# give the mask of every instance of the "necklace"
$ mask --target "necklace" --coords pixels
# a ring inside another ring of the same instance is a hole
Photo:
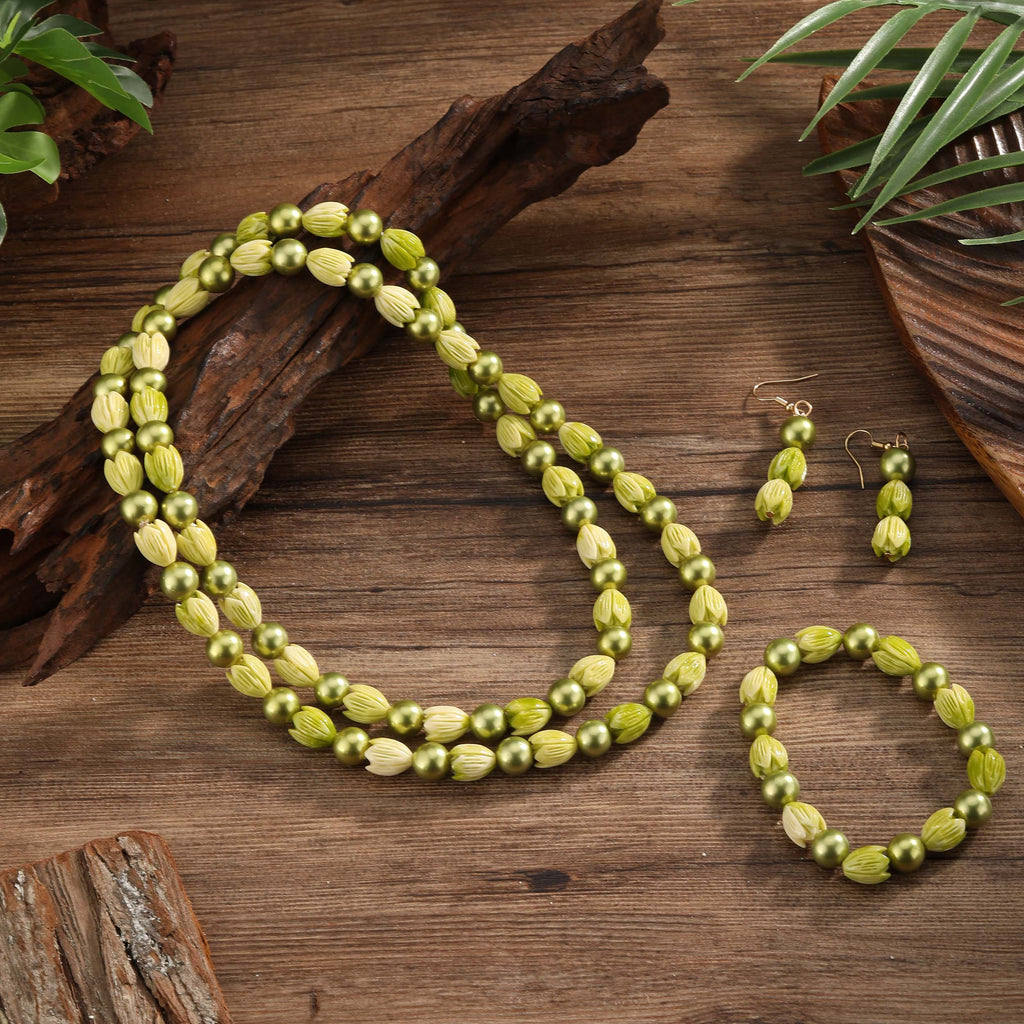
[[[587,424],[567,420],[562,404],[546,397],[532,377],[506,371],[497,353],[483,350],[456,320],[455,303],[438,285],[441,271],[412,232],[385,227],[378,213],[328,201],[303,212],[290,202],[244,218],[234,233],[222,234],[184,261],[178,282],[164,287],[134,316],[130,330],[104,352],[94,390],[92,420],[102,435],[105,480],[120,497],[120,515],[133,529],[141,555],[161,568],[160,585],[184,630],[206,640],[206,656],[241,694],[261,700],[265,717],[307,748],[332,750],[338,760],[386,777],[412,770],[424,780],[484,778],[497,766],[508,776],[565,764],[578,752],[592,759],[644,735],[654,716],[669,718],[704,679],[707,660],[721,650],[728,614],[725,600],[714,586],[715,568],[692,531],[677,522],[677,507],[643,475],[626,471],[624,457]],[[379,314],[414,340],[433,345],[459,395],[471,401],[477,419],[495,424],[497,444],[535,478],[576,539],[576,549],[598,594],[593,611],[598,653],[582,658],[541,697],[516,698],[504,707],[484,702],[469,713],[449,704],[424,708],[412,700],[390,701],[376,686],[350,682],[337,671],[321,672],[314,655],[291,640],[282,624],[264,620],[259,596],[218,553],[214,532],[200,519],[197,499],[182,487],[185,469],[170,426],[165,373],[179,321],[196,314],[242,276],[297,275],[305,269],[328,287],[346,287],[355,298],[373,301]],[[612,680],[617,661],[630,654],[632,612],[622,588],[628,575],[609,533],[596,524],[597,510],[576,470],[556,464],[557,452],[547,437],[556,436],[566,454],[600,484],[611,485],[618,503],[660,536],[662,551],[690,592],[687,649],[667,663],[661,678],[645,687],[641,701],[616,704],[602,718],[585,721],[572,733],[548,726],[553,716],[572,718]],[[405,275],[409,288],[385,283],[381,268],[330,245],[310,250],[296,237],[304,230],[318,239],[347,239],[358,246],[379,245],[386,262]],[[354,724],[338,729],[330,712],[340,712]],[[385,725],[394,735],[369,735],[372,725]],[[316,703],[302,703],[298,689],[311,690]],[[252,653],[246,653],[239,630],[249,631]],[[406,741],[422,733],[424,740],[413,749]],[[283,683],[274,686],[267,660]],[[221,628],[221,613],[235,629]]]

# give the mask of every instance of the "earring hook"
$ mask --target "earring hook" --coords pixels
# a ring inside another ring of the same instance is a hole
[[[861,432],[868,436],[870,446],[877,449],[888,450],[892,448],[901,448],[905,450],[909,450],[909,437],[904,431],[898,431],[893,442],[882,442],[876,441],[870,431],[865,428],[858,428],[846,436],[844,447],[847,453],[857,466],[862,490],[865,486],[862,468],[860,463],[850,450],[849,443],[851,438]]]
[[[771,398],[761,397],[758,393],[759,388],[774,384],[799,383],[816,377],[820,375],[817,372],[800,377],[761,381],[754,385],[751,391],[752,395],[760,402],[774,402],[782,406],[795,415],[809,416],[813,409],[812,404],[804,399],[796,402],[789,401],[777,395]]]

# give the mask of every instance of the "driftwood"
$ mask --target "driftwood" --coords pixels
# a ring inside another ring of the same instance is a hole
[[[302,205],[331,199],[382,210],[390,223],[416,231],[448,273],[525,206],[564,191],[589,167],[605,164],[631,149],[643,124],[669,100],[666,87],[640,64],[661,38],[660,0],[645,0],[579,43],[565,47],[537,73],[507,93],[484,100],[458,99],[440,121],[401,151],[375,175],[365,172],[313,189]],[[371,307],[306,277],[245,280],[179,331],[168,386],[178,445],[189,468],[187,486],[198,497],[204,519],[217,524],[236,514],[257,489],[274,452],[292,435],[294,412],[322,378],[373,346],[388,329]],[[0,454],[0,529],[13,532],[11,547],[0,555],[0,669],[30,663],[25,683],[34,684],[76,659],[130,616],[155,586],[155,574],[146,572],[102,479],[96,434],[89,420],[91,380],[53,421],[47,422]]]
[[[90,1020],[132,1024],[230,1024],[231,1019],[214,974],[207,944],[164,840],[156,835],[135,831],[109,839],[99,840],[40,863],[0,872],[0,1019],[8,1024],[75,1024]]]
[[[875,273],[901,339],[933,389],[939,405],[972,454],[1022,515],[1024,511],[1024,347],[1020,342],[1024,316],[1021,307],[1002,308],[1001,303],[1024,293],[1024,259],[1019,245],[965,247],[959,238],[991,237],[1024,230],[1024,204],[1010,204],[919,222],[866,229],[863,233]],[[1024,116],[1019,112],[968,134],[936,156],[928,170],[935,171],[980,158],[1020,150],[1024,140]],[[840,104],[820,122],[822,148],[828,153],[883,131],[894,109],[894,103],[875,101]],[[1006,168],[950,182],[891,203],[886,215],[902,215],[976,190],[1020,181],[1020,168]],[[856,175],[843,171],[836,176],[844,198]],[[822,98],[826,97],[836,79],[826,78]]]

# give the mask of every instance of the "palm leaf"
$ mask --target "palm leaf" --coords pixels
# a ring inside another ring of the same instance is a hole
[[[856,58],[861,50],[849,49],[832,49],[782,54],[771,59],[771,63],[816,67],[848,67]],[[893,50],[878,62],[876,70],[918,71],[933,50],[926,47],[901,47]],[[981,49],[964,47],[950,69],[950,73],[964,73],[982,53]],[[746,58],[752,64],[753,58]]]
[[[880,226],[902,224],[965,211],[1020,202],[1024,201],[1024,182],[1016,182],[1011,184],[1003,185],[977,191],[904,215],[877,221]]]

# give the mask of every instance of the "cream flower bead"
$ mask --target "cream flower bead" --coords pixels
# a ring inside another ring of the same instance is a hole
[[[422,306],[435,312],[441,321],[443,329],[447,331],[453,327],[457,320],[457,314],[455,305],[449,294],[436,286],[427,290],[422,297]]]
[[[606,655],[591,655],[578,660],[569,671],[568,677],[579,683],[583,688],[588,698],[597,695],[610,683],[614,675],[616,663],[614,659]]]
[[[772,774],[785,770],[788,766],[788,753],[782,742],[767,734],[761,734],[754,739],[751,745],[749,753],[749,763],[752,774],[759,779],[763,779]]]
[[[407,745],[395,739],[384,737],[371,739],[365,753],[367,762],[366,771],[379,776],[396,776],[411,768],[413,756],[412,752]]]
[[[238,273],[244,276],[264,276],[271,273],[272,269],[271,252],[273,247],[270,241],[264,238],[243,242],[234,249],[229,258],[232,266]]]
[[[216,607],[210,597],[201,591],[197,592],[175,605],[175,613],[179,622],[185,630],[194,635],[209,637],[219,630],[219,617]]]
[[[371,724],[382,720],[386,717],[390,703],[381,691],[374,687],[366,684],[352,684],[343,699],[343,704],[346,710],[346,715],[351,719],[361,724]]]
[[[181,559],[205,567],[217,559],[217,546],[213,531],[202,521],[198,519],[187,527],[179,532],[177,538],[177,548]]]
[[[342,203],[327,201],[315,205],[302,214],[302,223],[305,230],[315,236],[324,238],[341,237],[344,233],[348,219],[349,209]]]
[[[460,708],[453,706],[433,706],[425,709],[423,722],[426,738],[430,742],[450,743],[462,736],[469,727],[469,715]]]
[[[146,475],[156,488],[168,493],[179,490],[183,481],[184,471],[183,463],[179,451],[172,445],[158,445],[150,452],[145,453],[144,458]]]
[[[208,303],[211,295],[203,289],[197,278],[193,277],[187,277],[180,280],[173,286],[163,302],[164,307],[177,319],[193,316],[202,310]]]
[[[549,466],[544,472],[542,479],[542,488],[549,501],[557,507],[561,508],[574,498],[583,496],[584,490],[580,477],[570,468],[558,466]]]
[[[253,630],[262,622],[262,609],[260,599],[254,590],[244,583],[239,582],[229,595],[220,599],[219,604],[221,609],[232,624],[239,628]]]
[[[666,559],[677,568],[690,557],[701,552],[701,544],[695,533],[684,525],[677,523],[669,523],[663,529],[661,535],[661,546]]]
[[[765,666],[758,666],[746,673],[739,688],[739,698],[744,705],[759,704],[774,705],[777,697],[778,681],[774,672]]]
[[[539,768],[550,768],[563,764],[573,757],[577,749],[577,743],[573,736],[563,731],[557,730],[544,730],[529,736],[529,742],[533,750],[535,766]]]
[[[326,248],[319,248],[308,252],[306,260],[306,267],[313,276],[323,284],[334,287],[342,287],[346,282],[353,263],[353,257],[341,250]]]
[[[450,752],[450,764],[452,776],[456,781],[475,781],[483,778],[492,771],[496,763],[496,756],[493,750],[480,744],[468,743],[454,746]]]
[[[782,823],[787,836],[799,847],[804,848],[828,828],[825,820],[818,810],[808,803],[794,801],[785,805],[782,814]]]
[[[160,332],[155,332],[151,334],[140,332],[132,343],[131,356],[134,366],[138,369],[152,368],[163,371],[168,364],[170,357],[170,346],[164,334]]]
[[[606,559],[615,558],[617,554],[616,546],[610,534],[603,528],[594,524],[587,524],[582,527],[577,535],[576,547],[581,560],[587,568],[592,568],[595,563]]]
[[[320,673],[316,660],[306,649],[299,645],[293,644],[288,644],[280,655],[274,659],[274,666],[279,676],[286,682],[294,686],[314,686],[319,679]]]
[[[163,422],[167,420],[169,410],[168,401],[164,393],[149,386],[132,395],[130,406],[131,415],[137,426],[141,426],[146,423],[156,421]]]
[[[115,374],[128,377],[134,366],[131,350],[121,346],[116,345],[107,348],[101,357],[100,374]]]
[[[504,405],[513,412],[525,415],[542,398],[542,390],[532,378],[521,374],[504,373],[498,383],[498,391]]]
[[[105,460],[104,467],[104,475],[108,484],[116,494],[124,495],[141,489],[143,481],[143,468],[137,457],[130,453],[124,451],[120,451],[115,454],[114,458]]]
[[[617,474],[613,482],[613,490],[620,505],[628,511],[635,513],[639,512],[642,506],[656,496],[656,490],[651,482],[645,477],[637,473],[623,472]]]
[[[503,414],[499,419],[496,425],[496,438],[500,447],[507,455],[515,457],[520,456],[530,443],[536,440],[536,434],[527,420],[521,417],[509,414]]]
[[[211,255],[210,249],[201,249],[190,254],[183,262],[179,271],[179,279],[196,276],[200,265]]]
[[[711,585],[699,586],[693,593],[689,603],[689,615],[692,623],[696,624],[707,623],[713,623],[724,627],[728,620],[727,604],[719,591]]]
[[[166,522],[158,519],[139,528],[134,535],[136,545],[145,558],[157,565],[168,566],[177,559],[177,547],[175,537],[173,532]]]
[[[336,735],[336,730],[332,719],[321,709],[312,705],[304,705],[292,716],[289,733],[297,742],[312,749],[320,749],[331,745]]]
[[[435,349],[440,359],[447,365],[455,369],[464,370],[471,362],[475,361],[480,350],[479,344],[470,336],[464,332],[453,330],[442,330],[439,338],[435,345]]]
[[[419,307],[419,303],[415,295],[403,287],[392,285],[383,285],[374,297],[374,303],[379,314],[386,320],[394,326],[401,327],[412,320],[416,311]]]
[[[106,433],[110,431],[127,425],[129,417],[129,405],[123,396],[116,392],[112,392],[105,395],[96,397],[93,401],[91,409],[91,417],[94,424],[101,433]]]
[[[626,629],[630,627],[632,620],[630,602],[619,590],[610,589],[602,592],[595,601],[593,608],[593,621],[596,629],[603,630],[615,627]]]
[[[239,661],[226,670],[226,675],[229,682],[234,688],[245,695],[261,699],[267,695],[272,688],[272,681],[270,673],[265,664],[258,658],[248,653],[241,655]]]

